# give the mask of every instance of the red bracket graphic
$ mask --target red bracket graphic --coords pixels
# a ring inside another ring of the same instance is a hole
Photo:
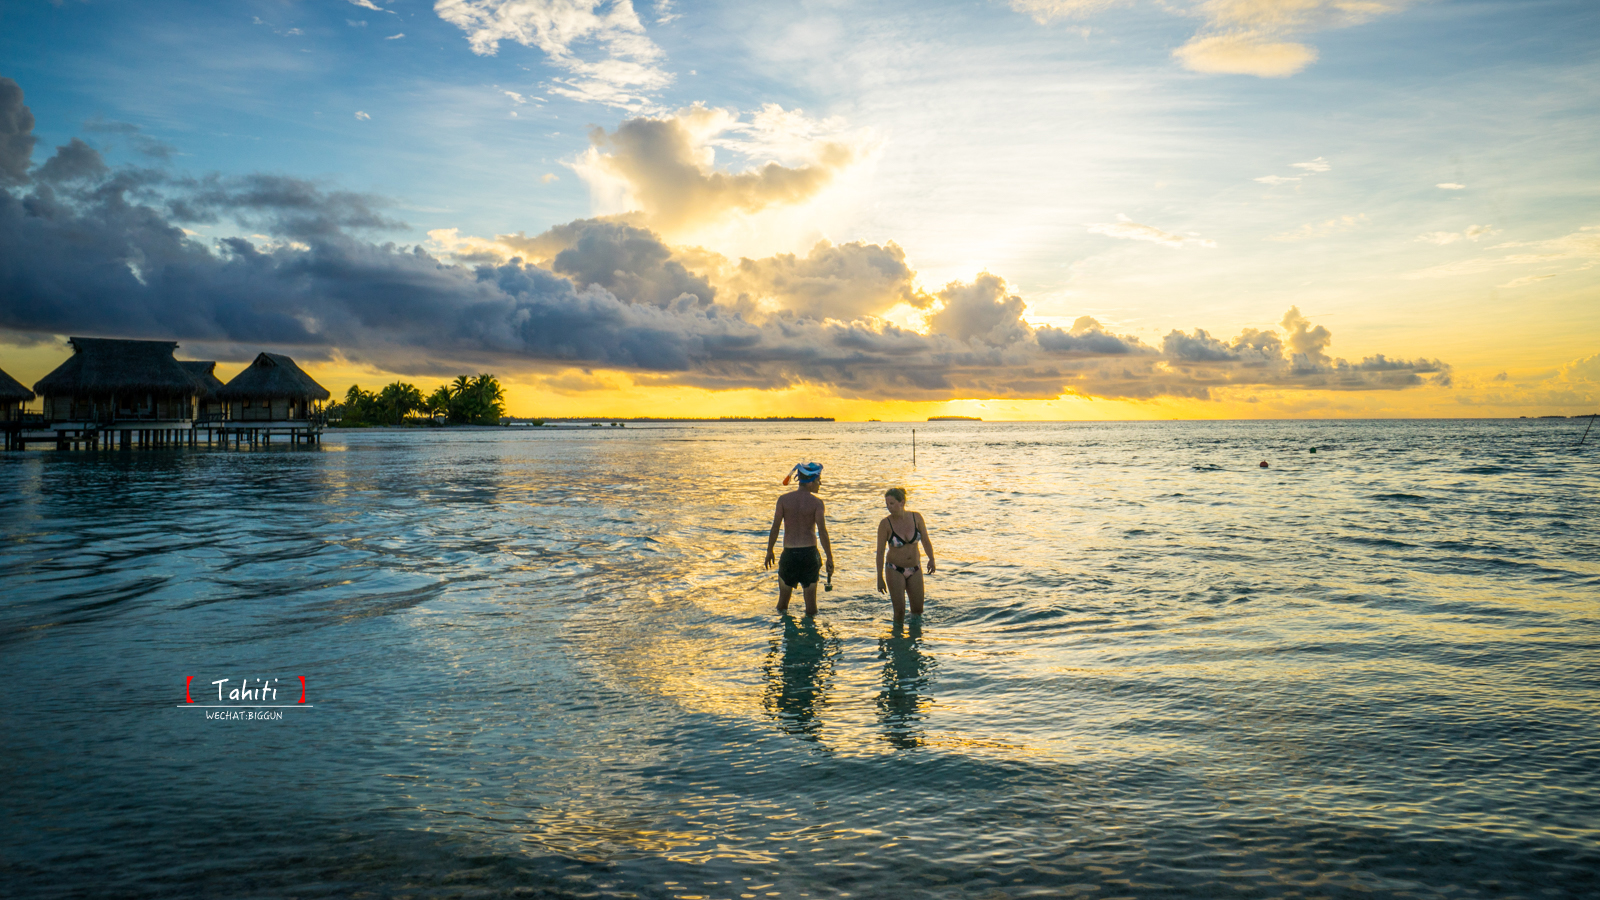
[[[186,703],[193,703],[192,697],[190,695],[189,688],[194,676],[187,676],[185,689],[186,697]]]
[[[297,676],[302,683],[302,695],[298,702],[302,704],[306,703],[306,680],[305,676]]]

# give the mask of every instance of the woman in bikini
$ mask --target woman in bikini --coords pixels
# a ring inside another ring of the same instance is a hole
[[[910,595],[912,616],[921,616],[924,604],[924,580],[917,544],[921,544],[927,554],[926,573],[935,573],[934,553],[922,514],[905,509],[906,494],[903,488],[895,487],[885,491],[885,504],[889,514],[879,523],[876,552],[879,593],[890,593],[896,622],[905,619],[905,596]]]

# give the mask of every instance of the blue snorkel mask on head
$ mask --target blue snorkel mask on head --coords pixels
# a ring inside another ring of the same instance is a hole
[[[819,481],[823,468],[822,464],[814,462],[798,463],[785,478],[783,484],[788,484],[797,477],[800,484],[814,483]]]

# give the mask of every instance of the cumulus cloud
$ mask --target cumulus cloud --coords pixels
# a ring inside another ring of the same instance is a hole
[[[465,366],[520,370],[577,366],[627,371],[658,381],[717,389],[809,386],[849,397],[927,400],[975,397],[1210,397],[1215,390],[1260,386],[1348,390],[1395,389],[1445,381],[1449,368],[1440,362],[1373,356],[1354,364],[1330,357],[1331,334],[1291,309],[1279,330],[1248,330],[1232,340],[1175,331],[1157,348],[1081,316],[1069,330],[1028,325],[1024,298],[991,272],[923,295],[898,246],[818,242],[808,254],[728,261],[665,243],[660,234],[632,220],[587,218],[529,237],[513,234],[482,242],[445,230],[432,233],[440,252],[375,242],[361,234],[399,227],[383,200],[280,175],[180,177],[134,168],[107,169],[92,148],[67,145],[38,170],[28,190],[0,190],[0,335],[83,334],[170,339],[223,348],[280,348],[312,359],[332,355],[410,375],[451,373]],[[927,333],[901,328],[872,313],[901,302],[929,309]],[[184,225],[234,222],[261,235],[201,242]],[[773,308],[757,310],[753,294]]]
[[[544,264],[551,270],[569,278],[581,288],[598,287],[629,303],[661,307],[710,306],[716,298],[717,292],[705,278],[691,272],[656,234],[646,229],[614,220],[588,219],[557,226],[534,238],[511,235],[500,236],[499,242]]]
[[[816,244],[804,258],[787,253],[759,259],[742,258],[724,280],[740,297],[759,304],[763,301],[803,317],[849,321],[878,315],[901,303],[925,309],[934,299],[916,288],[914,271],[906,264],[904,251],[892,242],[885,245],[858,242],[836,245],[824,240]]]
[[[970,284],[952,282],[936,295],[944,306],[929,319],[934,332],[963,341],[991,347],[1005,347],[1018,343],[1030,330],[1022,321],[1025,304],[1020,296],[1008,294],[1004,280],[984,271]]]
[[[1092,224],[1085,226],[1089,232],[1122,239],[1148,241],[1172,247],[1181,247],[1190,244],[1213,249],[1216,245],[1214,241],[1191,235],[1180,235],[1168,232],[1156,227],[1133,222],[1125,215],[1119,213],[1117,222]]]
[[[370,120],[371,116],[367,113],[363,111],[356,111],[353,116],[359,120]]]
[[[1209,388],[1241,383],[1258,384],[1291,384],[1303,388],[1335,390],[1369,390],[1398,389],[1426,384],[1450,386],[1451,367],[1437,359],[1396,359],[1378,353],[1355,364],[1329,356],[1325,349],[1332,343],[1332,334],[1323,326],[1315,326],[1295,307],[1291,307],[1280,324],[1285,333],[1247,328],[1230,342],[1213,337],[1200,328],[1189,334],[1174,330],[1162,342],[1166,370],[1186,377],[1187,382]]]
[[[377,12],[383,12],[398,15],[391,10],[385,9],[377,5],[371,0],[348,0],[352,5]]]
[[[1332,165],[1323,156],[1309,161],[1291,164],[1292,167],[1299,168],[1314,173],[1322,173],[1332,170]]]
[[[596,127],[590,133],[591,147],[574,168],[598,195],[615,195],[624,207],[640,212],[651,227],[668,230],[724,219],[735,213],[753,213],[772,206],[799,203],[813,198],[858,157],[861,148],[847,135],[818,136],[806,142],[803,150],[793,150],[807,161],[790,166],[772,160],[735,173],[715,168],[715,142],[747,128],[733,111],[695,106],[661,118],[642,117],[625,120],[612,133]],[[768,134],[757,130],[758,139]]]
[[[59,184],[97,178],[106,173],[108,169],[99,152],[78,138],[72,138],[67,145],[57,146],[55,154],[33,172],[34,177],[46,183]]]
[[[672,83],[672,76],[656,66],[663,54],[649,38],[629,0],[435,0],[435,14],[465,32],[474,54],[495,55],[502,41],[512,41],[541,50],[552,65],[567,72],[569,77],[557,78],[552,92],[580,100],[596,102],[627,109],[637,109],[648,103],[648,96]]]
[[[32,133],[34,117],[24,101],[24,94],[20,86],[10,78],[0,77],[0,186],[26,184],[29,180],[28,172],[31,162],[31,155],[36,140]]]
[[[1457,183],[1440,183],[1435,186],[1440,189],[1449,190],[1464,190],[1467,186]]]
[[[1600,353],[1586,357],[1578,359],[1563,365],[1558,374],[1558,378],[1572,382],[1586,382],[1596,385],[1600,385]]]

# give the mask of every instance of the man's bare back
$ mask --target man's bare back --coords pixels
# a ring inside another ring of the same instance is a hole
[[[784,548],[816,546],[816,533],[819,523],[825,523],[825,505],[822,500],[803,488],[780,496],[775,511],[775,519],[781,519],[783,528],[783,544]]]
[[[826,555],[826,570],[830,577],[834,570],[834,562],[825,519],[825,504],[815,494],[819,490],[822,465],[815,463],[807,463],[795,468],[801,475],[800,487],[778,498],[769,535],[764,568],[771,568],[776,562],[774,551],[779,529],[783,528],[784,546],[783,559],[779,565],[779,613],[786,613],[792,589],[797,586],[802,587],[808,617],[816,614],[816,584],[823,562],[816,549],[819,542]]]

